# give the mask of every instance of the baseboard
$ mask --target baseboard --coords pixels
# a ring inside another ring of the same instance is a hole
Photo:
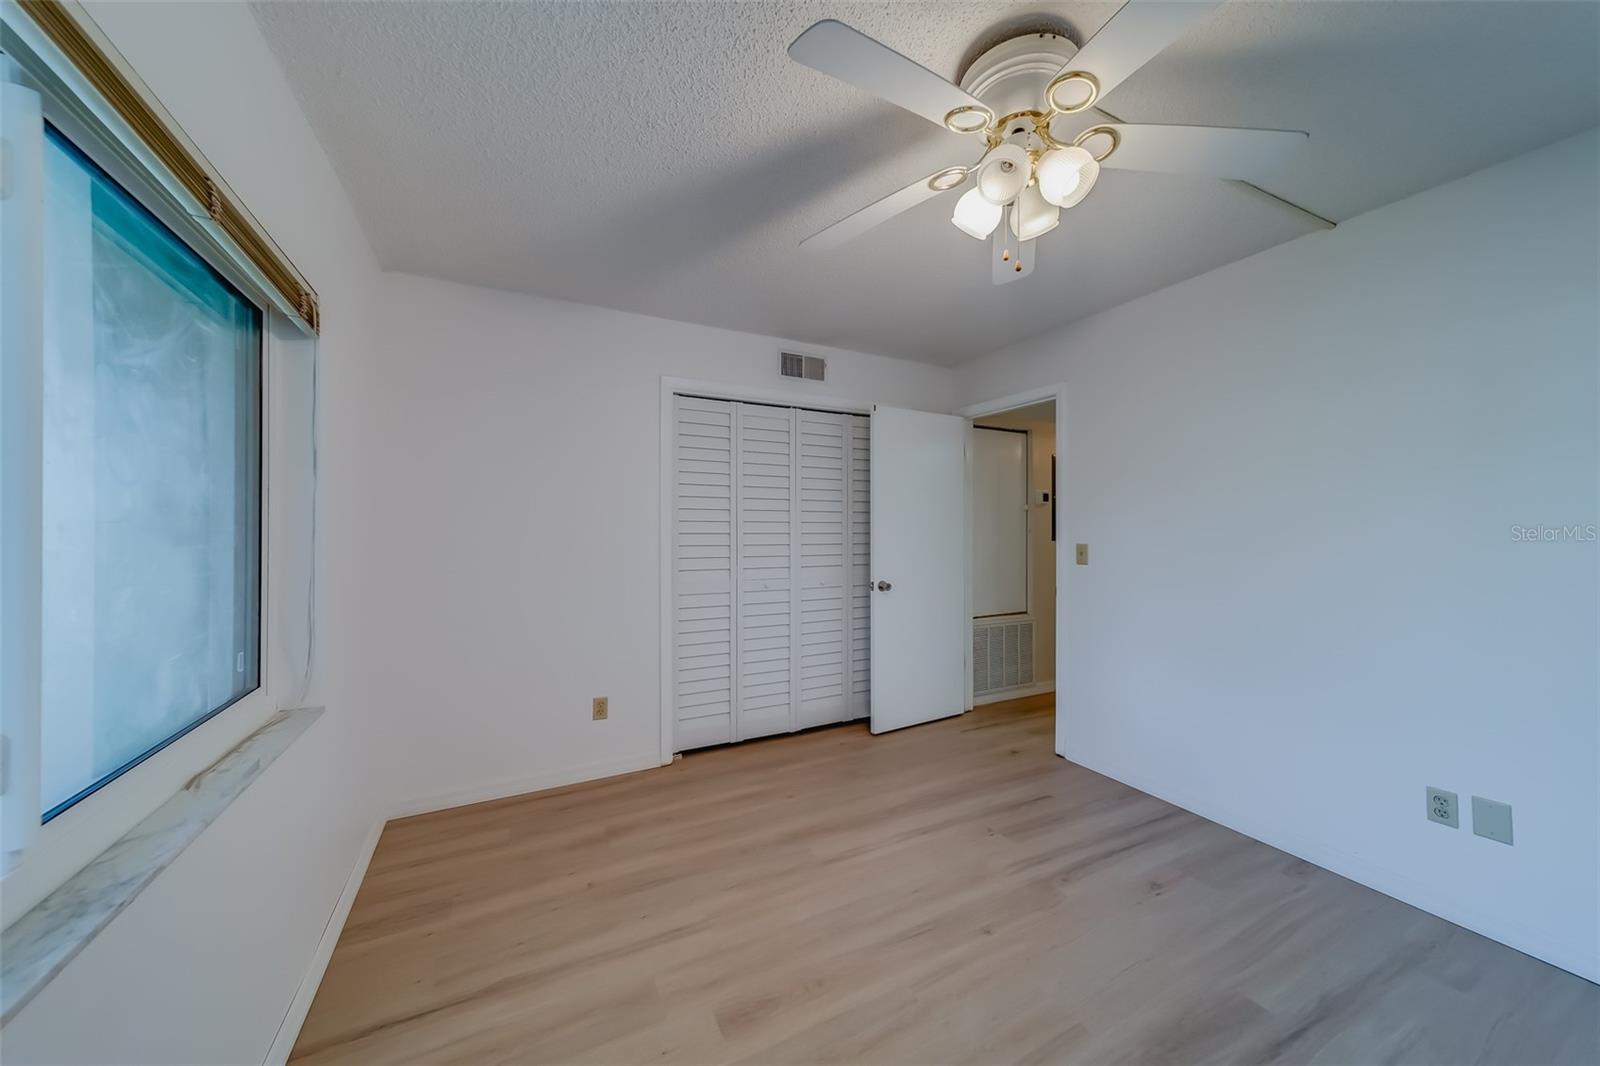
[[[1353,881],[1592,982],[1600,983],[1600,956],[1589,955],[1567,943],[1485,913],[1458,900],[1443,897],[1407,876],[1316,840],[1302,838],[1262,822],[1257,817],[1221,808],[1207,799],[1171,789],[1111,765],[1067,754],[1068,760]]]
[[[630,773],[662,766],[659,753],[652,751],[625,758],[551,770],[443,791],[399,803],[390,814],[391,819],[407,817]]]
[[[980,696],[975,696],[973,701],[974,707],[1054,692],[1056,687],[1053,680],[1022,686],[1017,686],[984,694]]]
[[[284,1066],[292,1051],[340,936],[386,823],[386,819],[378,818],[362,844],[339,897],[336,902],[305,974],[264,1060],[264,1066]]]

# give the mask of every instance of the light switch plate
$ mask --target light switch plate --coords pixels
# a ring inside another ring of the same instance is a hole
[[[1088,545],[1085,543],[1080,543],[1076,545],[1076,564],[1082,566],[1088,565]]]
[[[1508,804],[1480,797],[1472,796],[1472,816],[1473,832],[1477,835],[1509,845],[1513,845],[1512,820],[1512,807]]]
[[[1459,816],[1458,797],[1456,793],[1431,786],[1426,787],[1426,808],[1428,820],[1453,828],[1459,828]]]

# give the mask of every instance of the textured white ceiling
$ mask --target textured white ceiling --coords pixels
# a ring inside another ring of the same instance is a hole
[[[821,255],[796,248],[802,237],[943,164],[968,161],[973,143],[789,61],[784,48],[820,17],[840,18],[950,78],[996,27],[1055,17],[1081,42],[1112,16],[1118,4],[764,3],[300,3],[256,3],[253,10],[356,204],[382,265],[396,270],[950,365],[1256,252],[1317,228],[1303,215],[1246,187],[1208,179],[1107,171],[1095,193],[1038,244],[1038,266],[1030,279],[992,287],[986,247],[949,226],[950,197],[933,199],[839,251]],[[1357,214],[1600,122],[1600,5],[1590,3],[1231,2],[1105,98],[1106,109],[1125,121],[1296,128],[1312,133],[1304,154],[1266,187],[1334,220]]]

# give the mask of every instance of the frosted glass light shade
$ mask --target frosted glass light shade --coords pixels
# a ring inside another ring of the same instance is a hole
[[[1000,223],[1003,209],[1000,205],[992,203],[983,196],[978,189],[970,189],[957,201],[951,220],[957,227],[976,239],[986,239]]]
[[[1036,173],[1039,191],[1045,201],[1061,208],[1070,208],[1086,197],[1098,178],[1100,168],[1091,153],[1081,147],[1070,146],[1049,151],[1039,160]]]
[[[991,149],[980,162],[977,170],[976,187],[983,198],[996,205],[1003,205],[1011,201],[1019,194],[1030,178],[1031,162],[1026,151],[1019,145],[1007,143]]]
[[[1011,212],[1011,229],[1020,241],[1027,241],[1042,235],[1055,228],[1059,222],[1060,209],[1055,206],[1045,202],[1037,186],[1031,186],[1023,190]]]

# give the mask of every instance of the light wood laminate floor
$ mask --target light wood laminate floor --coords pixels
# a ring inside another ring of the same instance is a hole
[[[1050,700],[1011,702],[878,738],[858,724],[696,754],[661,770],[394,822],[386,829],[294,1052],[298,1063],[365,1062],[1063,1062],[1592,1063],[1600,1059],[1599,987],[1054,756]]]

